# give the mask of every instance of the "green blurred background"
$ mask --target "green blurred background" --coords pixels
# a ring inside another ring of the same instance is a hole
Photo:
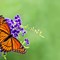
[[[7,54],[7,60],[60,60],[60,26],[59,28],[60,24],[60,0],[0,0],[0,15],[3,15],[4,17],[8,17],[12,19],[13,19],[15,15],[19,14],[21,16],[22,22],[23,25],[27,25],[28,23],[29,28],[31,27],[35,27],[37,29],[41,29],[39,30],[43,31],[43,36],[45,36],[45,38],[43,38],[36,34],[32,31],[28,30],[28,28],[26,29],[28,33],[27,32],[26,37],[28,37],[28,38],[30,42],[29,48],[30,47],[27,51],[27,53],[23,55],[21,54],[10,52]],[[3,57],[0,57],[0,60],[4,60]]]

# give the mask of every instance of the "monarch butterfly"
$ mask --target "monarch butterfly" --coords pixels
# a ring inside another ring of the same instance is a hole
[[[22,54],[26,52],[26,50],[22,44],[14,37],[13,36],[11,33],[10,29],[7,23],[4,18],[5,17],[0,16],[0,47],[1,51],[6,52],[12,51],[15,52],[22,53]]]

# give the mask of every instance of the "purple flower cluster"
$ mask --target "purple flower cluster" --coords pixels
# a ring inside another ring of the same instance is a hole
[[[27,45],[29,45],[29,41],[26,37],[25,41]]]
[[[20,18],[18,14],[17,17],[16,15],[14,20],[7,18],[5,19],[7,22],[10,28],[11,33],[13,36],[14,37],[18,37],[18,35],[21,31],[22,33],[23,37],[26,32],[23,27],[22,29],[21,26],[22,23]]]
[[[19,15],[16,15],[14,20],[7,18],[5,18],[5,19],[8,24],[10,28],[11,33],[13,36],[13,37],[17,38],[19,33],[22,32],[22,36],[24,36],[26,34],[26,30],[25,32],[24,28],[21,27],[22,23]],[[29,43],[28,39],[25,39],[26,44],[30,44]]]

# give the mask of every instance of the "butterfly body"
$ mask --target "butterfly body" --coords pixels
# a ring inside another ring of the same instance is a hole
[[[13,36],[10,31],[10,29],[7,23],[4,18],[5,17],[0,16],[0,47],[2,51],[7,52],[11,51],[15,52],[22,53],[22,54],[26,52],[26,50],[20,42],[14,37]]]

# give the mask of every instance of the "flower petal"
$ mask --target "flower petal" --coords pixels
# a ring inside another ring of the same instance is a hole
[[[28,46],[29,42],[29,41],[26,37],[25,41]]]

